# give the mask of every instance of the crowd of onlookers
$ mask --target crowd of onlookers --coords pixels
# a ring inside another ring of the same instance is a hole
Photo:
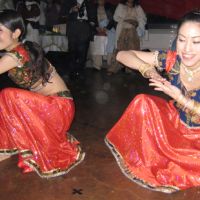
[[[69,66],[71,75],[75,76],[79,74],[83,71],[86,64],[86,61],[89,57],[92,62],[92,66],[97,70],[100,70],[106,64],[108,74],[114,74],[122,68],[121,64],[117,62],[115,58],[116,54],[119,50],[140,49],[140,37],[144,36],[146,20],[146,16],[142,8],[139,3],[139,0],[125,0],[121,1],[116,5],[110,3],[105,0],[12,0],[6,0],[4,1],[0,0],[1,7],[2,9],[9,8],[18,10],[22,15],[25,20],[27,28],[27,32],[26,39],[40,43],[40,36],[39,38],[40,31],[51,30],[55,24],[66,24],[66,34],[68,41],[68,49],[70,57],[70,61]],[[89,53],[89,48],[91,41],[98,51]],[[100,41],[98,36],[106,36],[106,45]]]
[[[103,0],[90,1],[88,0],[72,0],[67,2],[66,3],[67,29],[67,35],[69,43],[69,52],[71,57],[70,62],[71,73],[76,75],[82,72],[84,68],[88,56],[88,52],[89,46],[91,41],[97,45],[99,45],[99,51],[95,52],[91,52],[91,59],[93,62],[92,64],[95,69],[100,70],[103,65],[103,59],[107,60],[107,73],[111,74],[115,73],[122,68],[121,64],[117,62],[115,58],[116,54],[119,50],[136,49],[140,50],[140,37],[144,36],[146,20],[146,16],[142,8],[139,3],[139,0],[125,0],[121,2],[117,5],[113,5]],[[100,47],[103,45],[97,36],[107,36],[107,42],[106,47]],[[101,49],[106,52],[101,53]]]

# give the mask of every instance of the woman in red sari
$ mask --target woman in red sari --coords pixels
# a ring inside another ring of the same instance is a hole
[[[140,71],[144,77],[149,78],[150,84],[155,90],[163,92],[171,97],[170,102],[156,96],[141,94],[135,97],[119,120],[106,136],[106,143],[112,151],[119,165],[126,176],[139,184],[152,190],[170,193],[179,190],[185,189],[196,186],[200,186],[200,78],[200,11],[194,11],[185,15],[180,22],[178,27],[177,44],[177,51],[158,51],[152,52],[130,51],[122,51],[118,53],[117,60],[130,68]],[[163,70],[168,75],[168,79],[162,78],[159,72]]]
[[[55,177],[66,173],[80,162],[84,157],[84,153],[82,153],[77,140],[67,133],[69,129],[74,116],[74,106],[73,99],[70,94],[69,90],[50,62],[44,57],[42,49],[35,43],[29,41],[21,42],[25,32],[24,23],[20,14],[12,10],[0,11],[0,50],[6,50],[5,54],[0,58],[0,73],[8,72],[8,76],[22,89],[14,88],[6,88],[0,91],[0,145],[0,152],[1,160],[5,159],[8,155],[19,154],[19,158],[18,167],[22,168],[24,173],[33,171],[37,172],[40,177]]]

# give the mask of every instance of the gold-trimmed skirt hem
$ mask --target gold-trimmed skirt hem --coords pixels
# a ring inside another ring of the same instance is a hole
[[[141,186],[148,189],[155,191],[166,193],[172,193],[176,192],[180,190],[178,187],[169,185],[157,186],[143,180],[136,176],[130,171],[128,167],[125,163],[122,157],[113,144],[106,138],[104,139],[106,145],[107,145],[111,152],[114,156],[122,172],[127,178]]]
[[[0,149],[0,155],[12,155],[21,154],[22,158],[26,158],[25,162],[24,160],[24,164],[30,167],[34,171],[42,178],[51,178],[59,176],[66,174],[76,166],[84,160],[85,155],[84,151],[83,153],[79,144],[77,146],[77,156],[75,162],[73,163],[65,169],[58,169],[60,168],[50,170],[50,171],[43,172],[38,165],[34,160],[30,158],[30,159],[28,158],[26,157],[29,157],[33,155],[31,151],[29,150],[18,150],[17,148],[13,149]],[[70,142],[77,142],[77,140],[73,136],[68,133],[68,138]]]

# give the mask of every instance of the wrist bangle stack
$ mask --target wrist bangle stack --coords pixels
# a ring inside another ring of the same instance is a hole
[[[195,106],[195,101],[191,99],[189,99],[187,98],[182,95],[181,94],[177,100],[175,101],[183,106],[182,107],[181,109],[184,111],[189,110],[188,112],[192,114],[193,112],[194,114]]]
[[[200,116],[200,103],[195,101],[195,100],[187,98],[183,95],[181,94],[176,100],[177,103],[181,105],[181,109],[185,112],[189,113],[191,116],[198,115]]]

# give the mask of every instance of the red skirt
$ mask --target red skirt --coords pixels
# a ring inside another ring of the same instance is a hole
[[[125,175],[132,180],[145,187],[158,191],[170,193],[175,191],[200,185],[200,128],[189,128],[179,119],[179,114],[173,104],[158,97],[147,95],[138,95],[130,104],[120,119],[108,133],[105,140],[115,157],[120,167]]]
[[[74,116],[74,106],[73,99],[57,96],[45,96],[35,93],[20,89],[12,88],[5,88],[0,93],[0,138],[1,136],[0,145],[0,154],[3,155],[7,154],[8,155],[19,154],[19,159],[18,166],[24,169],[24,172],[35,171],[42,177],[53,177],[67,173],[70,169],[79,163],[83,159],[84,155],[81,151],[78,141],[67,133],[69,129]]]

